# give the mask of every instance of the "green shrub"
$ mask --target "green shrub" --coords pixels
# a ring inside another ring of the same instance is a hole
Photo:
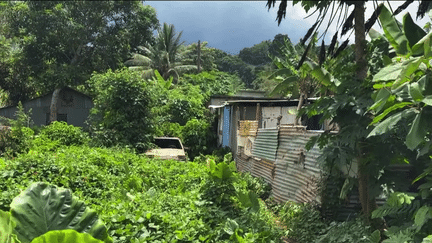
[[[154,102],[154,96],[159,94],[153,93],[151,84],[143,80],[139,72],[131,71],[127,69],[122,69],[114,72],[110,70],[102,74],[93,74],[88,83],[91,91],[94,95],[94,106],[89,117],[90,129],[95,145],[107,146],[126,145],[142,150],[148,149],[155,132],[155,128],[154,119],[151,113],[151,108]]]
[[[321,232],[325,229],[326,225],[323,221],[321,217],[320,213],[316,207],[310,204],[304,203],[305,204],[300,204],[292,202],[287,202],[280,210],[278,215],[282,221],[282,223],[287,229],[285,233],[286,236],[299,242],[313,242]]]
[[[208,146],[212,144],[210,141],[214,140],[215,135],[213,133],[210,128],[210,124],[204,120],[193,119],[188,121],[183,128],[183,132],[182,136],[184,145],[189,148],[188,154],[190,159],[193,160],[193,158],[201,153],[205,154],[211,152],[211,148]]]
[[[252,191],[256,193],[262,200],[265,200],[270,197],[271,189],[271,184],[265,181],[265,179],[261,177],[256,177],[252,176],[249,172],[245,173],[241,173],[240,176],[241,180],[245,181],[247,185],[247,189]]]
[[[160,136],[175,137],[179,137],[181,140],[183,136],[182,131],[183,133],[183,126],[182,126],[178,123],[165,122],[159,126],[158,127],[157,135]]]
[[[15,114],[17,120],[4,118],[10,127],[3,127],[0,131],[0,151],[3,156],[12,157],[16,156],[17,154],[26,152],[29,150],[30,144],[34,134],[34,131],[29,127],[32,123],[30,118],[31,114],[31,109],[26,113],[20,101],[19,103],[17,112]]]
[[[44,136],[54,141],[58,141],[62,145],[68,146],[75,145],[79,145],[86,144],[89,139],[87,134],[80,129],[82,128],[69,125],[63,121],[59,122],[55,121],[42,129],[39,136],[45,137]]]
[[[318,237],[315,242],[318,243],[350,243],[354,242],[363,243],[370,243],[376,241],[371,241],[371,231],[370,226],[367,226],[363,221],[365,220],[358,218],[350,221],[340,222],[333,222],[323,231],[326,233]]]

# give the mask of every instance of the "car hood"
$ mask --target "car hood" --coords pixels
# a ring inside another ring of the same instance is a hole
[[[182,155],[183,155],[184,157],[185,153],[182,149],[164,148],[166,149],[154,149],[150,150],[145,153],[147,155],[151,155],[163,158],[164,157],[172,157]]]

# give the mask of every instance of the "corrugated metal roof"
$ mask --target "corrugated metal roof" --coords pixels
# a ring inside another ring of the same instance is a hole
[[[271,161],[275,161],[276,160],[276,156],[278,144],[278,130],[277,128],[273,128],[271,129],[258,129],[258,131],[256,139],[255,139],[253,148],[252,152],[253,156]]]

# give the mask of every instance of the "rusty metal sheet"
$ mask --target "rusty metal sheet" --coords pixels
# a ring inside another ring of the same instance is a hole
[[[255,139],[252,152],[253,156],[263,159],[265,159],[272,162],[276,160],[276,156],[278,144],[278,131],[277,127],[272,129],[258,129],[258,131],[256,139]]]
[[[273,193],[276,200],[281,202],[286,201],[305,202],[320,201],[316,192],[316,188],[318,180],[320,177],[320,167],[317,162],[317,159],[321,153],[317,147],[312,148],[310,151],[306,151],[305,144],[309,141],[310,137],[319,135],[319,132],[310,132],[305,130],[305,127],[301,126],[281,126],[279,129],[279,135],[275,174],[273,181]]]
[[[264,160],[258,160],[254,158],[253,161],[253,167],[251,173],[253,176],[257,177],[261,177],[265,179],[265,181],[271,184],[272,182],[272,172],[274,168],[274,164],[271,162]]]

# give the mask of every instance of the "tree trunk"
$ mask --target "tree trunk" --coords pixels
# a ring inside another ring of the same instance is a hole
[[[357,66],[356,75],[359,81],[360,82],[366,78],[368,68],[366,58],[366,50],[365,27],[365,23],[364,14],[365,10],[364,5],[364,1],[359,1],[355,3],[355,58]],[[362,141],[358,141],[357,146],[358,150],[356,151],[359,153],[357,163],[358,161],[358,180],[359,186],[358,186],[360,202],[361,202],[362,210],[366,217],[370,224],[370,218],[372,211],[376,208],[376,204],[375,199],[370,197],[369,186],[369,179],[366,162],[363,155],[366,151],[362,145]]]
[[[364,80],[366,77],[368,68],[366,60],[366,49],[365,26],[364,10],[365,11],[364,5],[365,1],[359,1],[355,3],[355,58],[357,66],[356,74],[359,80]]]
[[[297,114],[301,108],[303,105],[305,99],[307,99],[307,98],[306,94],[302,92],[300,95],[299,100],[299,102],[297,108]],[[296,117],[294,124],[295,126],[299,124],[300,116],[299,118],[298,113]]]
[[[53,93],[50,108],[50,124],[55,121],[57,121],[58,104],[59,96],[61,89],[62,88],[56,88]]]
[[[201,44],[199,39],[198,44],[198,58],[197,62],[198,61],[197,65],[198,73],[202,72],[201,71]]]

